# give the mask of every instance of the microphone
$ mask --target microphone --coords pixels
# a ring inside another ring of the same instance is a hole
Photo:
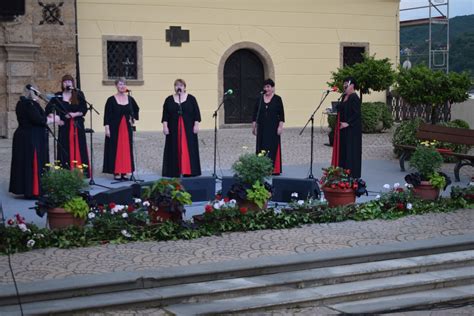
[[[233,94],[233,90],[231,89],[229,89],[224,93],[224,97],[226,95],[232,95]]]
[[[327,93],[332,92],[338,92],[338,88],[335,86],[333,87],[329,88],[331,89],[326,90]]]
[[[263,90],[262,90],[258,93],[261,95],[262,95],[266,92]]]
[[[40,91],[39,91],[30,84],[27,84],[26,86],[26,90],[27,89],[35,93],[36,96],[37,94],[37,96],[41,95]]]

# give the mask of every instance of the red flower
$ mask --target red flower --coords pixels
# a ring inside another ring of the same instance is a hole
[[[127,208],[127,212],[130,213],[132,213],[135,209],[134,205],[133,204],[129,204]]]
[[[349,189],[350,187],[350,183],[348,182],[345,183],[345,188]]]
[[[15,217],[18,224],[23,224],[25,223],[24,220],[26,219],[18,214],[16,214]]]
[[[351,171],[350,169],[346,169],[345,172],[346,174],[350,175]]]
[[[353,184],[353,189],[357,189],[358,188],[358,184],[356,183]]]
[[[113,202],[109,203],[108,207],[111,209],[115,208],[116,206],[117,205]]]
[[[225,203],[227,203],[231,200],[227,197],[225,197],[224,200]]]
[[[335,184],[331,184],[331,186],[330,186],[332,189],[336,189],[336,185]]]
[[[9,219],[7,222],[7,224],[11,226],[15,224],[14,223],[13,219]]]
[[[222,195],[220,194],[218,194],[215,196],[216,200],[221,200],[222,199]]]
[[[240,207],[240,209],[239,209],[241,214],[246,214],[248,210],[248,208],[244,207]]]
[[[406,209],[405,208],[404,204],[402,203],[397,203],[397,209],[402,210]]]
[[[341,189],[344,189],[345,188],[345,184],[343,182],[339,182],[338,185]]]
[[[205,212],[208,213],[212,213],[213,209],[214,208],[210,205],[208,203],[205,207]]]

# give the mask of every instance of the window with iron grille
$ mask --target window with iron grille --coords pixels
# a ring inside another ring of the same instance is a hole
[[[354,64],[362,62],[363,58],[363,54],[365,53],[365,47],[355,46],[344,46],[343,49],[343,67],[355,65]]]
[[[115,79],[121,77],[134,80],[138,79],[137,54],[137,41],[107,41],[107,77],[110,79]]]

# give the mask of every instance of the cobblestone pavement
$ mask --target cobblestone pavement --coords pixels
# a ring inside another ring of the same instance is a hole
[[[249,232],[229,233],[218,236],[206,237],[193,240],[183,240],[159,242],[136,242],[118,245],[106,245],[93,247],[72,249],[61,249],[53,248],[16,254],[12,256],[12,262],[18,282],[28,282],[36,280],[57,279],[75,276],[114,272],[164,269],[169,267],[218,262],[267,256],[287,255],[353,247],[433,238],[444,236],[474,233],[474,210],[462,210],[451,213],[434,213],[421,216],[410,216],[392,221],[377,220],[362,222],[349,221],[338,223],[307,225],[300,228],[277,230],[266,230]],[[0,256],[0,283],[11,283],[11,279],[6,256]]]

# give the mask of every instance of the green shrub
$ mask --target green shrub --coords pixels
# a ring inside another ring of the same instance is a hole
[[[443,158],[440,153],[436,151],[433,147],[423,145],[419,145],[416,149],[412,155],[410,159],[410,166],[420,173],[423,177],[427,179],[433,174],[438,171],[441,166],[443,162]]]
[[[422,118],[416,118],[409,121],[403,121],[396,129],[393,136],[392,143],[395,145],[410,145],[415,146],[419,143],[416,138],[416,132],[419,127],[424,121]],[[394,153],[399,157],[403,151],[397,148],[394,148]]]
[[[232,169],[240,180],[245,184],[252,185],[258,181],[261,183],[265,183],[265,179],[272,175],[273,169],[273,165],[272,160],[268,157],[266,152],[262,151],[257,155],[249,153],[241,155],[235,163],[233,164]]]
[[[64,209],[75,217],[77,218],[86,219],[87,216],[89,212],[89,206],[85,200],[81,197],[75,197],[65,203],[64,205]]]
[[[437,148],[443,148],[450,149],[454,152],[460,153],[464,153],[464,154],[468,153],[471,147],[471,146],[467,145],[457,144],[448,143],[444,142],[440,142]],[[469,123],[463,120],[457,119],[446,123],[440,123],[440,124],[448,127],[469,129],[470,128]],[[457,160],[455,157],[445,156],[443,157],[445,162],[456,162]]]

